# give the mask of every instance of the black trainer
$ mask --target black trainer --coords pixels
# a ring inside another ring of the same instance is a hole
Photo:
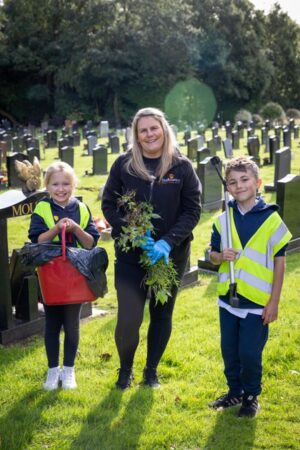
[[[134,378],[133,374],[132,369],[125,369],[121,368],[119,369],[118,370],[119,374],[117,382],[116,381],[115,386],[119,389],[124,390],[130,387],[131,385],[131,383]]]
[[[242,404],[243,396],[233,396],[228,393],[226,393],[221,396],[214,401],[209,403],[208,406],[215,409],[220,410],[235,406],[240,405]]]
[[[258,398],[257,396],[249,395],[244,395],[243,398],[242,405],[238,413],[238,417],[255,417],[258,412],[260,408],[260,406],[258,402]]]
[[[146,367],[143,372],[143,380],[142,384],[146,386],[148,386],[152,388],[159,388],[160,386],[160,384],[158,378],[156,369],[152,368],[148,368]]]

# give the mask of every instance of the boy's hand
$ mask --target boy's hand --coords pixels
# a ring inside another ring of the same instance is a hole
[[[273,302],[270,300],[263,310],[262,317],[263,320],[263,324],[266,325],[278,319],[278,302]]]
[[[239,252],[231,248],[226,248],[228,249],[224,249],[222,253],[222,260],[225,261],[234,261],[238,255],[239,253]]]

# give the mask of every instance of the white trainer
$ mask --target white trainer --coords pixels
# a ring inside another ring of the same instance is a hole
[[[61,373],[62,388],[65,389],[73,389],[77,388],[77,385],[75,377],[75,372],[74,367],[71,367],[63,366]]]
[[[60,377],[60,368],[58,367],[54,367],[56,368],[50,368],[48,369],[47,378],[43,386],[45,390],[47,390],[49,391],[57,389],[59,385]]]

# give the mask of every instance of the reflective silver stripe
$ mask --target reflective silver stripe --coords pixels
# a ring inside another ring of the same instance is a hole
[[[267,293],[271,293],[272,287],[272,283],[269,283],[258,278],[242,269],[238,269],[235,273],[235,277],[237,278],[237,283],[239,279],[243,281],[244,281],[251,286],[252,286],[262,291]],[[226,273],[219,273],[218,280],[220,283],[224,283],[230,279],[229,273],[225,272]]]
[[[270,238],[270,242],[273,248],[281,239],[282,239],[288,230],[285,224],[283,223],[280,224],[280,225],[274,232],[271,236]]]
[[[254,249],[250,248],[246,248],[243,253],[243,255],[256,262],[262,265],[272,271],[273,271],[274,267],[273,260],[269,257],[273,255],[271,254],[263,254]]]
[[[254,275],[250,274],[244,270],[240,269],[235,272],[236,279],[237,278],[244,281],[251,286],[253,286],[258,289],[262,291],[267,293],[271,293],[272,287],[272,283],[269,283],[254,276]]]

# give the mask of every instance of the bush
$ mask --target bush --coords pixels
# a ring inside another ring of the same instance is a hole
[[[252,120],[256,126],[262,126],[263,124],[263,117],[262,119],[261,115],[257,114],[253,114],[252,116]]]
[[[251,122],[252,118],[252,113],[245,109],[242,109],[238,111],[234,118],[235,122],[236,122],[240,121],[244,123],[243,124],[247,125]]]
[[[300,110],[299,110],[295,108],[290,108],[286,110],[286,116],[289,118],[299,119],[300,117]]]
[[[260,111],[260,113],[264,119],[275,120],[283,121],[285,118],[285,113],[282,107],[278,103],[272,102],[268,102]]]

